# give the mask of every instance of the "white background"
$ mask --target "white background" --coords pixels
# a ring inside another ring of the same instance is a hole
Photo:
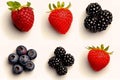
[[[31,7],[35,8],[34,9],[35,19],[34,24],[32,28],[29,32],[25,33],[19,31],[15,28],[14,27],[11,22],[10,12],[6,3],[9,0],[0,0],[0,80],[34,80],[32,79],[39,80],[81,80],[119,80],[120,78],[120,48],[119,46],[120,40],[119,36],[120,32],[120,0],[64,0],[67,4],[71,1],[72,5],[70,9],[73,14],[73,21],[71,27],[68,32],[67,34],[63,35],[57,33],[49,24],[48,19],[49,13],[46,13],[49,11],[48,6],[49,3],[54,3],[58,2],[55,0],[28,0],[32,3]],[[86,16],[85,10],[88,5],[89,4],[93,2],[97,2],[101,5],[103,9],[106,9],[112,12],[113,16],[113,20],[112,24],[108,27],[106,31],[101,32],[97,33],[91,33],[87,31],[84,27],[83,22]],[[33,61],[35,64],[35,70],[29,73],[24,72],[21,74],[17,76],[12,74],[11,70],[12,66],[8,64],[7,58],[10,53],[15,52],[15,50],[18,45],[23,45],[27,47],[28,49],[32,48],[36,50],[38,54],[37,58]],[[94,45],[96,46],[101,44],[105,44],[105,46],[109,45],[110,47],[110,51],[114,51],[114,53],[110,56],[111,58],[110,62],[108,66],[102,70],[98,72],[93,71],[88,64],[87,59],[87,55],[88,51],[85,47],[89,46]],[[49,58],[53,55],[54,49],[59,46],[61,46],[65,48],[67,52],[72,54],[75,58],[75,62],[73,66],[68,69],[68,73],[64,76],[58,76],[55,72],[55,71],[50,68],[49,68],[47,63]],[[26,4],[27,0],[19,0],[22,4]]]

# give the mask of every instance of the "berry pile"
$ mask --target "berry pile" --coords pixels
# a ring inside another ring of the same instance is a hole
[[[54,52],[54,55],[56,56],[51,57],[48,62],[49,66],[56,70],[57,74],[60,75],[65,75],[67,72],[67,66],[72,66],[74,63],[74,57],[70,54],[66,54],[66,50],[62,47],[57,47]]]
[[[107,10],[102,10],[101,6],[97,3],[91,3],[87,6],[86,11],[86,13],[89,15],[85,18],[84,23],[85,28],[89,30],[91,32],[96,33],[94,32],[99,32],[105,30],[107,29],[105,28],[109,27],[107,26],[111,24],[112,20],[113,17],[111,12]]]
[[[8,57],[8,59],[9,63],[13,65],[12,70],[14,74],[19,74],[23,72],[23,70],[28,71],[32,71],[35,67],[35,65],[31,60],[35,59],[37,56],[37,52],[33,49],[31,49],[27,50],[25,46],[21,45],[16,48],[16,53],[11,53]]]

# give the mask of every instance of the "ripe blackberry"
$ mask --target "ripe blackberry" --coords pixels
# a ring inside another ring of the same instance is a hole
[[[104,10],[100,11],[98,18],[100,21],[101,19],[103,23],[104,21],[107,25],[110,24],[111,24],[112,20],[113,17],[111,12],[107,10]]]
[[[89,16],[87,16],[84,21],[84,25],[86,29],[87,29],[91,32],[97,32],[97,21],[98,21],[97,17]]]
[[[70,54],[66,54],[64,57],[62,62],[64,66],[72,66],[74,63],[74,57]]]
[[[65,75],[67,72],[67,67],[63,66],[58,66],[56,69],[57,74],[63,76],[61,75]]]
[[[101,6],[97,3],[91,3],[87,6],[86,11],[86,13],[89,15],[95,16],[96,15],[102,10]]]
[[[50,58],[48,62],[49,66],[55,69],[56,68],[61,65],[62,65],[61,60],[58,58],[54,56]]]
[[[66,50],[62,47],[57,47],[54,52],[55,56],[61,59],[62,59],[66,52]]]
[[[106,30],[107,26],[108,28],[108,24],[106,24],[106,22],[102,20],[98,20],[97,25],[97,31],[101,32],[100,31]]]

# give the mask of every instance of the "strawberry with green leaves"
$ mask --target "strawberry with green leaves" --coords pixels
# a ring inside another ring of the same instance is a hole
[[[68,3],[70,4],[66,7],[64,7],[65,2],[64,4],[64,2],[60,3],[58,0],[57,5],[53,4],[52,4],[54,9],[53,10],[51,4],[49,4],[49,9],[51,10],[49,16],[49,18],[48,19],[53,28],[59,33],[62,34],[66,34],[70,27],[72,22],[73,18],[71,11],[68,9],[71,5],[71,3]]]
[[[111,52],[107,52],[107,51],[109,47],[108,45],[105,49],[103,43],[100,47],[96,47],[92,46],[93,47],[88,47],[89,51],[90,50],[88,54],[88,61],[93,70],[98,71],[99,71],[105,67],[107,66],[110,61],[110,57],[109,54],[113,53]]]
[[[17,29],[23,32],[27,32],[32,28],[34,21],[34,13],[32,8],[30,7],[31,3],[29,2],[27,2],[27,4],[22,6],[19,2],[15,1],[8,1],[7,4],[8,5],[10,10],[11,10],[11,18],[13,23]]]

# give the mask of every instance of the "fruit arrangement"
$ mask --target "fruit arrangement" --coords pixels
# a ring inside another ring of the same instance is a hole
[[[73,65],[75,60],[73,56],[70,54],[66,54],[66,50],[62,47],[57,47],[54,52],[54,55],[56,56],[51,57],[48,62],[48,64],[51,68],[55,69],[58,75],[65,75],[67,73],[68,69],[67,68],[68,66],[72,66]]]
[[[23,6],[18,2],[16,1],[8,1],[7,4],[10,8],[8,9],[11,10],[11,18],[14,25],[17,29],[23,32],[27,32],[32,28],[34,21],[34,13],[32,8],[30,7],[31,3],[29,2],[27,2],[27,4]]]
[[[93,47],[88,47],[89,51],[90,50],[88,54],[88,61],[93,70],[98,71],[99,71],[105,67],[107,66],[110,61],[110,56],[108,55],[114,53],[112,52],[107,52],[109,48],[109,46],[108,46],[104,48],[104,46],[102,43],[100,47],[96,46],[98,47],[91,46]]]
[[[101,6],[97,3],[91,3],[87,6],[86,11],[86,12],[88,16],[85,18],[84,23],[85,28],[91,32],[95,33],[96,32],[100,32],[104,30],[106,30],[107,27],[109,27],[107,26],[111,24],[113,17],[111,12],[107,10],[102,10]]]
[[[71,5],[71,3],[68,3],[70,4],[66,7],[64,7],[65,2],[64,4],[64,2],[60,3],[58,0],[57,5],[53,4],[53,8],[54,8],[53,10],[51,4],[49,4],[50,13],[48,18],[49,22],[54,29],[61,34],[66,34],[68,31],[71,25],[73,18],[71,11],[68,9]]]
[[[33,49],[31,49],[27,50],[25,46],[21,45],[16,48],[16,53],[12,53],[8,56],[8,60],[11,65],[13,66],[12,69],[13,73],[15,74],[19,74],[23,72],[23,70],[27,71],[31,71],[34,70],[35,66],[35,64],[31,61],[37,57],[37,52]]]

